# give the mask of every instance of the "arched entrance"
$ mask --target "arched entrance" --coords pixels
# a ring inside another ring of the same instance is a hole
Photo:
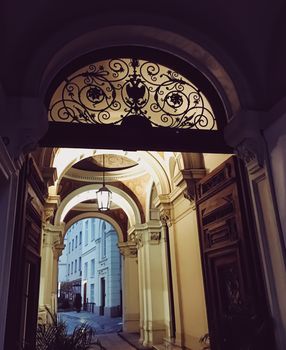
[[[170,144],[171,139],[175,145],[181,145],[179,146],[175,146],[175,149],[184,151],[191,150],[196,151],[195,146],[200,148],[200,144],[195,145],[196,141],[198,141],[202,134],[197,132],[197,137],[195,132],[190,134],[180,130],[179,133],[171,131],[171,132],[167,131],[167,132],[161,130],[160,127],[150,129],[150,125],[144,124],[140,124],[145,134],[150,133],[151,136],[155,136],[159,131],[161,136],[160,137],[159,147],[165,147],[166,145],[165,140],[169,140],[167,144]],[[132,238],[131,241],[136,243],[136,246],[140,246],[143,241],[143,246],[148,242],[153,244],[143,251],[145,252],[141,254],[139,258],[143,262],[149,261],[153,259],[156,254],[154,252],[155,246],[160,240],[160,233],[161,229],[159,221],[153,225],[151,224],[144,227],[131,227],[129,231],[129,236]],[[149,338],[146,334],[148,330],[146,324],[144,324],[150,315],[154,314],[156,307],[153,302],[149,310],[144,310],[146,316],[143,320],[143,324],[139,326],[142,328],[142,340],[148,343],[156,342],[156,340],[162,338],[163,329],[155,329],[151,336]],[[159,211],[164,212],[165,222],[167,224],[172,216],[172,207],[168,204],[170,204],[170,200],[168,197],[168,193],[162,193],[161,196],[159,205],[160,207]],[[134,104],[137,99],[136,106],[131,108],[128,112],[132,112],[132,116],[139,116],[139,119],[137,117],[137,121],[140,119],[140,123],[142,122],[141,107],[138,107],[138,94],[140,95],[138,89],[140,90],[142,88],[136,83],[133,87],[136,85],[136,89],[130,94],[128,93],[129,98],[133,99],[132,103]],[[82,127],[78,127],[85,132],[85,135],[86,139],[84,140],[80,140],[80,138],[76,138],[77,134],[75,133],[76,127],[75,129],[74,124],[69,130],[70,134],[68,134],[80,143],[77,144],[77,146],[82,143],[79,142],[87,142],[86,140],[93,135],[93,131],[91,131],[88,124]],[[214,151],[215,149],[215,145],[218,140],[222,141],[222,133],[216,134],[220,137],[218,139],[212,137],[213,133],[208,133],[206,138],[201,138],[205,141],[203,144],[208,146],[211,145],[214,147],[200,149],[201,151],[205,150]],[[142,271],[140,273],[143,279],[139,283],[147,285],[151,281],[155,282],[154,275],[150,280],[151,269],[144,270],[144,264],[141,264]],[[187,317],[180,314],[180,310],[174,310],[178,314],[176,319],[180,319],[177,321],[178,325],[177,329],[178,338],[180,338],[179,331],[182,332],[184,331],[184,320],[179,320],[183,317]],[[124,129],[131,135],[135,135],[134,131],[139,127],[136,121],[135,126],[128,123]],[[149,295],[145,293],[140,301],[140,305],[141,309],[145,307],[151,300]],[[115,143],[115,147],[119,147],[118,142],[121,140],[116,137],[119,130],[117,129],[109,129],[111,131],[112,141],[116,142]],[[105,93],[97,89],[90,91],[88,96],[96,99],[97,99]],[[99,142],[99,145],[106,147],[106,138],[107,132],[104,139],[99,137],[98,137],[96,142]],[[193,184],[188,188],[187,195],[191,198],[194,193],[191,188],[194,184]],[[178,304],[180,304],[180,297],[178,292],[179,290],[178,288],[179,282],[175,282],[177,289],[177,296],[173,296],[178,299]],[[181,184],[182,180],[180,177],[180,172],[179,174],[175,181],[174,181],[177,186]],[[148,147],[144,144],[145,138],[141,137],[139,144],[139,147]],[[179,106],[175,106],[178,97],[175,93],[171,95],[176,98],[172,108]],[[126,147],[137,147],[134,145],[138,145],[137,140],[134,140],[134,143]],[[171,282],[166,280],[162,282],[165,286],[169,287],[167,284]],[[226,150],[223,145],[219,143],[220,150]],[[160,314],[163,309],[165,304],[164,303],[160,305]],[[149,237],[149,239],[142,239],[142,235]],[[168,230],[166,229],[168,225],[166,226],[165,224],[165,234],[167,235]],[[188,148],[188,144],[192,144],[192,148]],[[187,138],[192,136],[192,142]],[[150,147],[154,148],[157,147],[153,142],[153,146]],[[99,127],[101,133],[102,131],[107,129],[103,129]],[[163,253],[165,248],[160,247]],[[167,255],[168,248],[166,248],[165,253]],[[154,141],[154,138],[150,137],[149,139]],[[84,143],[81,146],[85,146],[88,144]],[[50,130],[54,129],[52,125]],[[43,142],[47,142],[47,139],[43,141]],[[178,169],[181,171],[186,169]],[[141,100],[144,97],[140,96]],[[58,129],[63,130],[62,127]],[[171,320],[167,318],[168,322]],[[107,137],[107,143],[109,141]],[[183,181],[186,179],[183,177]],[[181,322],[181,327],[179,326]],[[175,244],[172,245],[175,247]],[[164,299],[168,299],[168,297]],[[179,142],[182,141],[182,143]],[[173,278],[176,279],[176,277]]]

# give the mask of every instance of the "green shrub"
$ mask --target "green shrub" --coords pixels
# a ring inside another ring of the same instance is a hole
[[[86,350],[91,348],[101,350],[106,350],[101,344],[99,340],[94,338],[95,332],[92,327],[85,323],[80,325],[76,327],[71,335],[68,335],[67,330],[66,322],[58,321],[56,315],[51,314],[50,310],[47,310],[51,316],[52,322],[45,324],[39,324],[37,328],[36,341],[36,350]]]

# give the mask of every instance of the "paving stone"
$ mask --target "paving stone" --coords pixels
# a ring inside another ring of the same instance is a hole
[[[85,323],[89,324],[94,329],[96,334],[115,333],[122,331],[122,317],[111,318],[106,316],[96,316],[95,314],[83,311],[79,312],[72,311],[70,312],[58,312],[58,319],[64,321],[67,326],[68,334],[71,334],[76,326]]]
[[[69,312],[58,312],[58,319],[64,321],[67,326],[68,334],[71,334],[76,326],[78,326],[83,323],[87,323],[88,324],[95,329],[96,337],[107,350],[133,350],[136,348],[127,343],[123,338],[119,337],[117,333],[122,331],[122,318],[118,317],[116,318],[112,318],[105,316],[96,316],[95,314],[86,312],[83,311],[79,313],[73,311]],[[94,346],[89,349],[99,350],[97,346]]]
[[[116,334],[114,333],[110,333],[112,334],[104,334],[98,335],[98,338],[103,346],[107,349],[105,350],[134,350],[135,348],[129,344]]]

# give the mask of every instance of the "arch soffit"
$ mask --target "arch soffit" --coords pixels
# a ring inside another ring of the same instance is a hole
[[[119,224],[112,218],[106,214],[98,212],[86,212],[76,216],[66,223],[64,234],[64,236],[72,225],[77,222],[83,219],[92,218],[96,218],[104,220],[110,223],[114,228],[117,233],[119,242],[123,242],[124,240],[124,236],[121,228]]]
[[[112,153],[121,154],[139,163],[152,177],[156,185],[158,193],[163,194],[169,193],[170,189],[170,182],[167,174],[159,155],[155,152],[151,152],[141,151],[135,152],[111,151],[110,152],[106,151],[86,149],[78,149],[74,150],[68,149],[58,149],[53,162],[52,166],[57,168],[57,172],[58,178],[55,184],[55,188],[54,189],[56,193],[52,193],[57,195],[58,186],[60,182],[66,171],[72,167],[76,163],[81,160],[89,157],[96,154],[108,153]]]
[[[106,23],[102,23],[102,19],[95,20],[94,18],[77,21],[60,32],[36,52],[25,80],[25,87],[31,86],[31,81],[35,82],[33,89],[33,93],[44,98],[51,82],[61,69],[73,60],[87,53],[97,49],[115,46],[138,45],[149,47],[155,47],[180,57],[195,65],[201,71],[214,83],[224,99],[226,107],[229,107],[229,115],[231,115],[240,109],[240,103],[234,81],[246,81],[238,72],[234,64],[221,49],[215,48],[213,43],[208,45],[204,41],[204,47],[187,37],[165,28],[167,26],[165,18],[153,16],[150,20],[155,25],[106,25]],[[220,57],[222,62],[228,62],[228,70],[232,70],[233,80],[220,62],[210,52],[215,52],[216,57]],[[182,25],[173,20],[174,24],[173,28],[180,28]],[[128,18],[122,18],[121,20],[128,24]],[[191,33],[193,38],[199,36],[195,33]],[[191,30],[183,31],[184,27],[180,29],[185,34]],[[201,36],[197,41],[202,41]],[[79,35],[79,27],[82,32]],[[93,27],[96,22],[97,28]],[[208,51],[205,47],[210,46]],[[33,64],[36,60],[37,64]]]
[[[96,192],[101,186],[101,184],[94,184],[90,185],[83,186],[70,193],[61,203],[56,213],[55,218],[55,225],[60,225],[61,222],[63,222],[64,218],[71,209],[76,205],[85,200],[90,199],[94,199],[96,196]],[[114,203],[118,204],[125,212],[131,225],[141,223],[141,218],[139,209],[136,205],[133,199],[129,196],[123,191],[116,187],[108,185],[113,194],[113,199]]]

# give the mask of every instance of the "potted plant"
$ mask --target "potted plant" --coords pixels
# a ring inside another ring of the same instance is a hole
[[[71,335],[67,333],[67,327],[65,323],[61,321],[58,321],[56,315],[52,314],[47,308],[47,310],[51,317],[51,323],[38,324],[36,336],[36,350],[86,350],[90,349],[107,350],[103,347],[98,339],[94,338],[95,333],[93,328],[87,324],[82,324],[76,327]]]

